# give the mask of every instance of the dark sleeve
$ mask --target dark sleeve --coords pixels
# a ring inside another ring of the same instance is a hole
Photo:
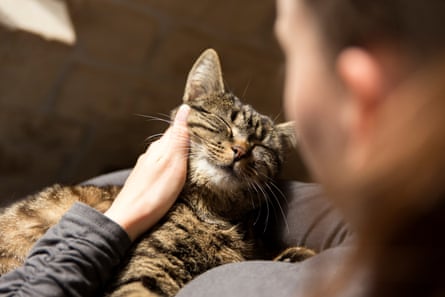
[[[312,249],[318,252],[334,247],[338,246],[352,239],[351,233],[340,212],[334,207],[321,186],[313,183],[305,183],[293,181],[287,181],[280,184],[271,196],[272,196],[269,209],[263,207],[263,213],[265,210],[268,214],[263,214],[262,221],[266,224],[264,228],[260,233],[268,247],[276,251],[280,251],[287,247],[294,246],[304,246]]]
[[[120,261],[131,244],[129,237],[121,227],[100,213],[86,205],[77,202],[63,217],[59,223],[53,227],[35,244],[23,266],[5,275],[0,278],[0,296],[9,296],[97,296],[97,292],[102,289],[109,278],[112,270]]]

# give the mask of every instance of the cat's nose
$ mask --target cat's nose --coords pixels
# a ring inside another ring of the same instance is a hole
[[[234,154],[234,162],[238,161],[243,158],[246,154],[247,152],[247,148],[243,146],[239,145],[233,145],[231,148]]]

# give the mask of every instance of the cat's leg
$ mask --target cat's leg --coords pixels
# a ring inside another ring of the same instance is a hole
[[[315,255],[316,254],[313,250],[303,247],[291,247],[286,249],[282,252],[276,257],[275,256],[274,261],[288,262],[291,263],[300,262]]]
[[[1,276],[14,269],[15,269],[21,265],[22,261],[20,261],[16,258],[12,257],[8,257],[3,255],[0,258],[0,276]]]

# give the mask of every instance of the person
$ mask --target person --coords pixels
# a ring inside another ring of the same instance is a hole
[[[296,191],[288,205],[287,218],[293,220],[292,229],[279,239],[286,243],[300,243],[317,250],[317,255],[298,264],[257,261],[229,264],[215,268],[194,279],[180,291],[178,296],[393,296],[445,296],[445,290],[445,242],[440,233],[445,224],[445,174],[445,140],[443,136],[445,124],[445,30],[442,23],[445,18],[445,2],[441,0],[420,1],[382,0],[277,0],[276,32],[286,58],[285,109],[287,117],[294,120],[300,143],[300,150],[315,179],[321,183],[340,215],[327,216],[328,211],[309,216],[320,196],[318,187],[304,186],[304,191]],[[347,237],[337,235],[344,226],[343,217],[354,235]]]

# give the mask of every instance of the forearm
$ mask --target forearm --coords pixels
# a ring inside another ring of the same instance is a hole
[[[59,223],[48,231],[36,244],[31,251],[23,266],[5,275],[0,278],[0,296],[96,296],[98,291],[104,288],[113,268],[118,264],[131,244],[127,234],[115,223],[88,206],[78,203],[66,213]]]

